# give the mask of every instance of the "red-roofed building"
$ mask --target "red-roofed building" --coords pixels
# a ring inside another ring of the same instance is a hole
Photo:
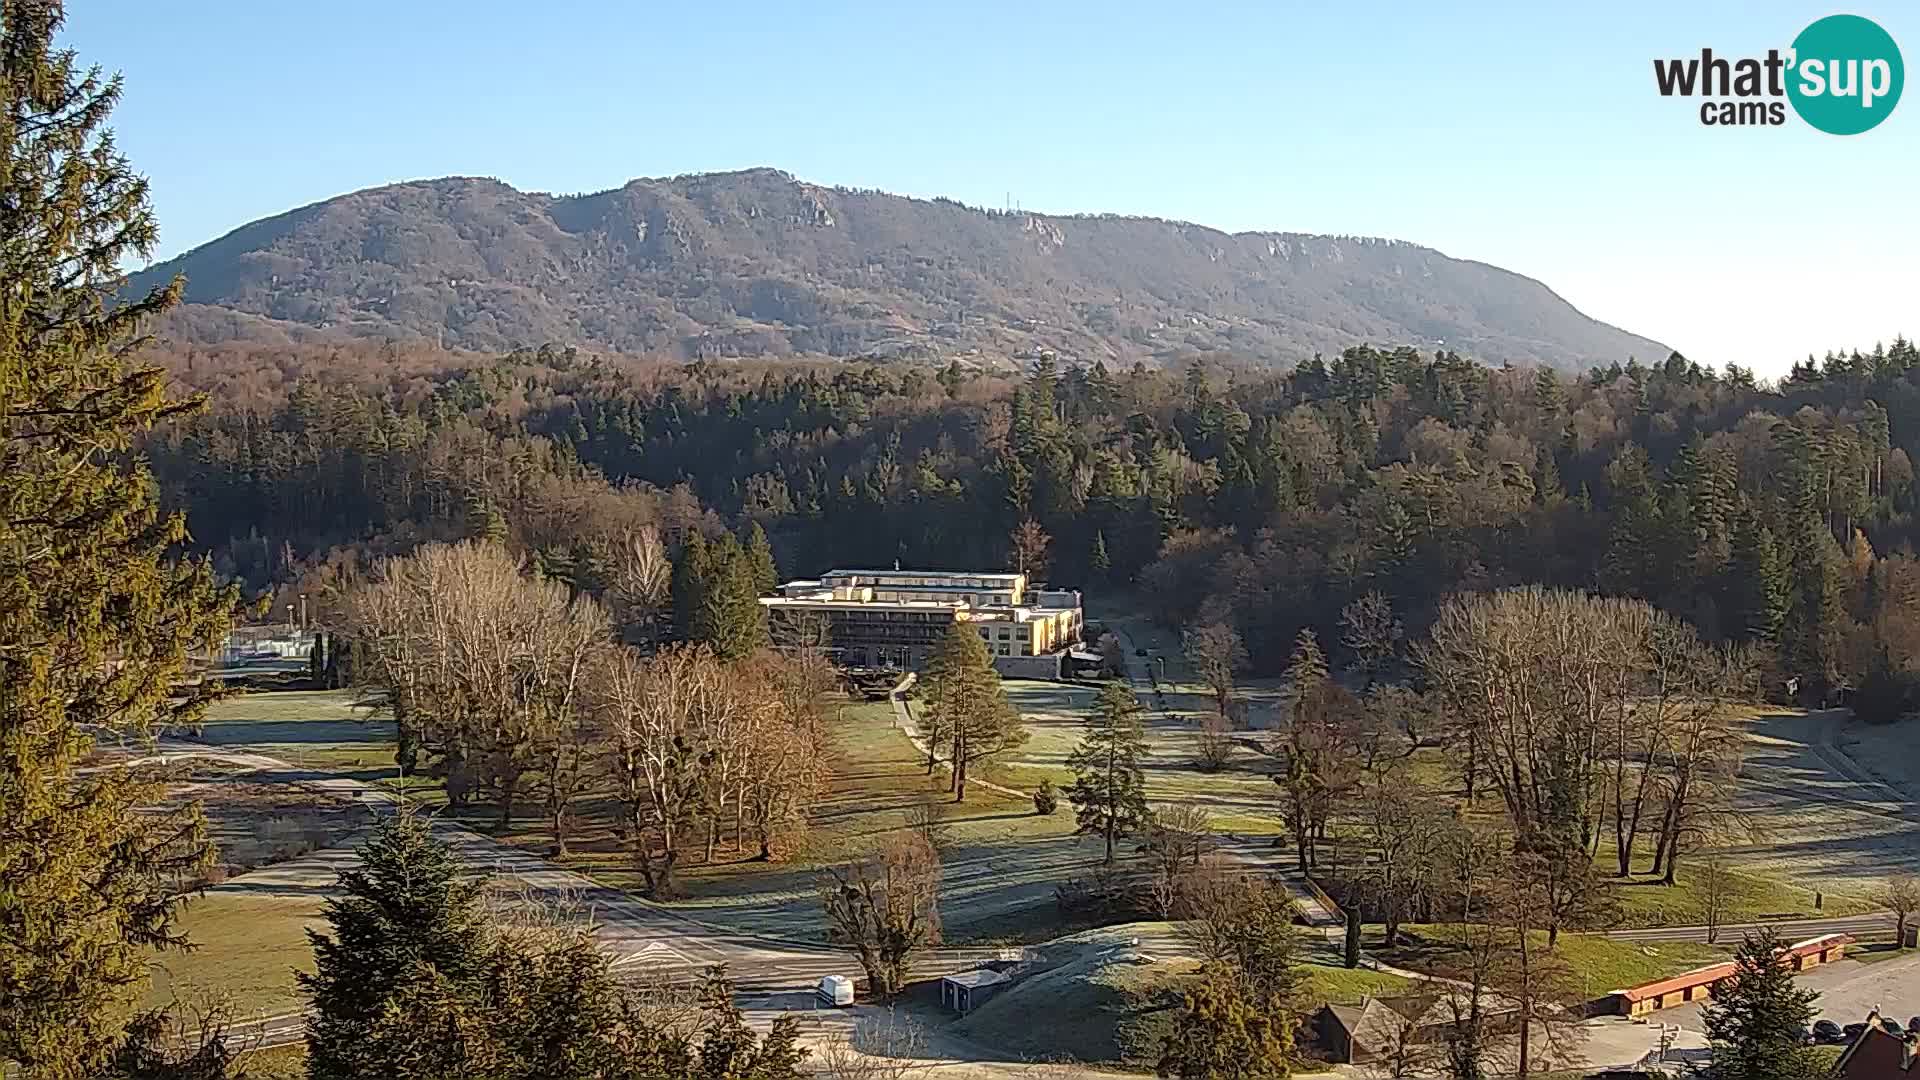
[[[1836,1063],[1834,1075],[1840,1080],[1920,1080],[1920,1067],[1916,1067],[1916,1042],[1913,1038],[1901,1039],[1887,1032],[1880,1024],[1880,1017],[1877,1010],[1869,1015],[1865,1031],[1846,1048]]]
[[[1624,1016],[1643,1016],[1656,1010],[1709,998],[1714,983],[1733,974],[1736,965],[1731,961],[1700,968],[1628,989],[1616,990],[1609,997],[1612,1013]],[[1803,941],[1787,947],[1780,952],[1780,962],[1798,972],[1843,958],[1845,947],[1855,940],[1846,934],[1831,934]]]

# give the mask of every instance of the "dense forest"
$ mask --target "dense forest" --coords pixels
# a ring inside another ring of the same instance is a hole
[[[1278,672],[1303,626],[1336,643],[1341,609],[1367,592],[1383,593],[1411,635],[1422,630],[1446,594],[1530,582],[1643,598],[1694,623],[1710,640],[1762,642],[1804,692],[1817,693],[1920,663],[1920,565],[1912,556],[1920,427],[1920,353],[1899,339],[1889,346],[1802,362],[1776,385],[1672,356],[1659,366],[1613,365],[1575,378],[1540,369],[1488,368],[1456,354],[1355,348],[1281,372],[1205,355],[1169,369],[1058,366],[1044,358],[1019,377],[932,366],[774,363],[644,364],[549,348],[495,357],[369,348],[353,352],[231,346],[164,355],[177,380],[210,396],[211,410],[157,434],[147,449],[167,499],[188,511],[196,543],[253,588],[292,587],[324,598],[373,554],[405,550],[423,540],[490,534],[506,538],[547,571],[593,588],[597,563],[639,529],[676,548],[688,534],[764,528],[784,573],[858,564],[999,565],[1041,557],[1053,583],[1136,594],[1169,625],[1224,614],[1244,636],[1253,672]]]

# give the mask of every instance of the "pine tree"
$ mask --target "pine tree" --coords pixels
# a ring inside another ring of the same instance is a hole
[[[735,1000],[733,989],[723,967],[711,969],[701,989],[701,1002],[705,1015],[696,1069],[686,1074],[704,1080],[799,1080],[807,1074],[799,1068],[809,1053],[799,1045],[798,1018],[787,1012],[776,1019],[766,1036],[760,1038],[748,1025]]]
[[[1727,625],[1732,636],[1772,644],[1778,643],[1789,604],[1789,582],[1773,533],[1750,508],[1739,516],[1733,529],[1725,586]]]
[[[775,591],[780,583],[777,565],[767,535],[759,523],[755,521],[750,528],[745,548],[746,557],[751,570],[753,586],[757,595],[768,595]]]
[[[765,608],[759,602],[760,591],[755,582],[756,568],[750,555],[730,533],[708,551],[705,560],[705,576],[693,585],[699,603],[693,614],[688,640],[708,644],[724,659],[740,659],[768,645],[769,633]]]
[[[930,657],[924,680],[930,724],[930,739],[944,738],[948,743],[955,801],[963,801],[971,762],[1023,745],[1029,734],[1019,713],[1007,698],[984,642],[971,622],[955,621]]]
[[[1094,583],[1105,583],[1111,571],[1111,562],[1107,547],[1104,531],[1096,531],[1088,563],[1091,578]]]
[[[1128,686],[1112,681],[1102,687],[1079,744],[1069,756],[1066,764],[1076,777],[1065,793],[1076,810],[1077,835],[1101,835],[1105,849],[1104,862],[1111,866],[1117,841],[1136,832],[1150,819],[1141,762],[1148,751],[1138,698]]]
[[[1734,973],[1713,985],[1710,1003],[1702,1010],[1706,1031],[1714,1049],[1711,1074],[1720,1080],[1793,1080],[1818,1076],[1820,1071],[1804,1043],[1804,1033],[1814,1018],[1813,1005],[1819,994],[1797,988],[1791,968],[1778,959],[1786,944],[1771,927],[1747,935],[1736,954]]]
[[[683,640],[693,640],[696,620],[705,602],[704,591],[712,574],[712,552],[705,535],[697,530],[690,530],[687,535],[674,561],[671,589],[676,634]]]
[[[315,972],[295,975],[313,1010],[307,1022],[308,1071],[312,1080],[357,1080],[367,1076],[424,1077],[454,1074],[418,1071],[448,1064],[444,1057],[409,1067],[425,1041],[432,1046],[436,1031],[457,1046],[461,1031],[485,1024],[464,1003],[462,984],[485,970],[492,943],[481,898],[485,884],[464,874],[453,851],[432,834],[426,819],[405,813],[379,823],[361,852],[361,865],[340,875],[341,896],[327,901],[323,910],[330,932],[307,931],[315,955]]]
[[[505,518],[495,503],[483,493],[473,492],[467,496],[465,508],[465,538],[497,544],[504,544],[509,536],[509,529]]]
[[[104,126],[122,86],[53,44],[64,18],[58,1],[8,0],[0,4],[0,282],[0,592],[0,1070],[57,1080],[102,1074],[147,974],[149,950],[185,944],[175,925],[182,884],[211,854],[200,818],[192,812],[150,813],[163,789],[126,771],[77,772],[100,730],[138,738],[158,728],[197,721],[212,691],[183,681],[188,652],[218,647],[238,598],[215,588],[206,566],[175,564],[168,553],[187,538],[183,519],[161,509],[147,468],[128,456],[137,434],[198,404],[169,399],[162,370],[130,361],[140,324],[178,300],[178,281],[124,304],[113,297],[124,261],[149,256],[157,236],[146,184],[117,151]]]

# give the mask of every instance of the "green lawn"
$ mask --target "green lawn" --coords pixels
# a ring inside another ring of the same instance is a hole
[[[1069,806],[1050,816],[1036,815],[1029,796],[1008,797],[975,784],[963,804],[953,802],[944,768],[928,776],[923,756],[894,725],[888,702],[838,701],[829,712],[830,776],[825,790],[811,807],[806,835],[783,848],[774,862],[760,861],[753,847],[735,852],[723,837],[712,864],[704,863],[704,850],[687,851],[677,874],[679,893],[670,905],[694,917],[730,928],[797,940],[822,940],[826,929],[817,894],[823,868],[859,857],[925,815],[932,815],[943,840],[945,869],[943,916],[950,941],[1000,935],[1019,912],[1052,911],[1052,886],[1098,859],[1097,849],[1073,840],[1074,819]],[[605,801],[587,803],[568,855],[558,862],[608,885],[638,893],[645,883],[612,830],[616,807]],[[527,813],[498,838],[546,853],[552,844],[544,823]],[[463,820],[491,830],[495,819],[490,807],[479,807]]]
[[[214,890],[188,902],[179,923],[195,946],[191,951],[161,953],[152,961],[152,981],[144,1001],[151,1008],[178,1002],[191,1002],[208,993],[226,996],[242,1018],[277,1015],[295,1011],[300,1003],[292,970],[313,970],[311,950],[305,938],[305,928],[323,926],[319,897],[259,896],[233,890]]]
[[[249,1052],[240,1056],[237,1063],[247,1080],[306,1080],[306,1051],[303,1044],[296,1043],[283,1046]]]
[[[395,776],[393,727],[390,719],[367,705],[357,690],[332,691],[240,691],[211,705],[200,731],[186,733],[189,737],[213,746],[243,746],[253,751],[284,760],[300,769],[349,774],[371,779]]]
[[[1552,951],[1573,971],[1572,989],[1590,998],[1723,961],[1731,957],[1731,947],[1669,942],[1651,943],[1623,941],[1593,935],[1564,933]],[[1446,975],[1453,965],[1458,925],[1405,925],[1402,932],[1410,938],[1393,948],[1372,950],[1383,962],[1410,970]],[[1531,939],[1542,954],[1548,953],[1545,932],[1535,932]]]
[[[1406,993],[1415,988],[1420,982],[1398,974],[1314,963],[1302,966],[1303,981],[1301,989],[1301,1000],[1304,1006],[1311,1009],[1326,1004],[1343,1004],[1356,1003],[1364,996],[1391,996]]]
[[[1841,916],[1871,912],[1873,905],[1852,894],[1826,892],[1821,907],[1815,908],[1815,892],[1756,873],[1752,867],[1738,867],[1727,871],[1728,894],[1722,900],[1721,922],[1728,923]],[[1658,879],[1646,876],[1611,880],[1620,915],[1620,928],[1705,925],[1708,905],[1703,891],[1704,867],[1700,859],[1681,861],[1675,886],[1660,885]],[[1613,868],[1615,859],[1610,845],[1595,862],[1598,867]]]

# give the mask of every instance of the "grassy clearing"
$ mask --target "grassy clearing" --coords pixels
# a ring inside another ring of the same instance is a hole
[[[1315,963],[1302,966],[1301,1001],[1306,1008],[1317,1008],[1322,1005],[1356,1003],[1364,996],[1393,996],[1411,991],[1420,982],[1397,974]]]
[[[218,747],[239,747],[284,760],[300,770],[355,775],[368,780],[396,776],[394,731],[391,720],[365,703],[357,690],[331,691],[242,691],[211,705],[200,731],[187,733],[194,740]]]
[[[1731,947],[1679,942],[1631,942],[1584,934],[1562,934],[1553,951],[1573,971],[1574,987],[1590,999],[1618,989],[1634,986],[1730,959]],[[1453,964],[1460,927],[1449,925],[1419,925],[1402,927],[1404,940],[1394,948],[1372,950],[1383,962],[1409,970],[1444,975]],[[1543,955],[1547,952],[1545,932],[1535,932],[1530,938]]]
[[[1052,911],[1052,886],[1098,857],[1094,847],[1073,840],[1073,814],[1065,807],[1051,817],[1036,815],[1029,797],[1007,797],[975,785],[964,804],[953,803],[944,769],[928,776],[924,758],[895,726],[887,702],[837,702],[828,721],[831,777],[810,811],[810,826],[803,838],[780,849],[778,861],[759,861],[753,844],[734,851],[730,833],[722,836],[709,863],[702,848],[685,851],[676,879],[681,894],[670,905],[696,918],[733,929],[798,940],[824,940],[825,926],[817,895],[822,868],[854,859],[877,848],[891,834],[930,814],[945,842],[943,916],[949,940],[966,941],[982,934],[998,936],[1024,912]],[[564,865],[610,886],[638,892],[645,883],[613,831],[617,808],[605,799],[585,803]],[[552,842],[544,824],[528,813],[497,838],[547,854]],[[479,807],[462,819],[492,832],[495,819],[489,807]]]
[[[254,1051],[241,1055],[236,1063],[247,1080],[306,1080],[306,1051],[304,1045],[295,1043],[289,1045]]]
[[[196,947],[186,952],[171,952],[155,957],[145,1003],[149,1008],[196,1000],[207,994],[224,995],[245,1017],[281,1015],[298,1009],[300,1001],[294,981],[294,969],[313,971],[311,950],[304,933],[309,926],[322,927],[320,896],[258,896],[235,890],[213,890],[188,902],[179,923]]]
[[[1816,892],[1757,873],[1748,865],[1727,871],[1728,892],[1722,901],[1721,922],[1726,923],[1843,916],[1871,912],[1873,905],[1850,893],[1825,892],[1821,897],[1821,907],[1815,908]],[[1703,925],[1708,921],[1703,866],[1697,858],[1690,863],[1682,860],[1675,885],[1667,886],[1650,876],[1611,879],[1612,892],[1619,905],[1619,926],[1624,928]],[[1605,868],[1615,863],[1611,846],[1595,862]]]

